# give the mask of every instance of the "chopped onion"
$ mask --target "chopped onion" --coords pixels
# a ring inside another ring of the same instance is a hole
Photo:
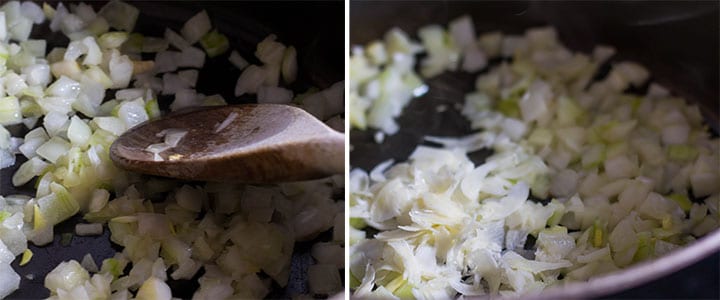
[[[177,60],[177,65],[180,67],[187,67],[202,68],[204,64],[205,60],[205,53],[201,50],[195,47],[189,47],[182,50]]]
[[[235,89],[235,96],[240,96],[246,93],[253,94],[257,93],[257,90],[262,84],[265,79],[265,71],[261,68],[255,65],[251,65],[243,70],[243,72],[238,79]]]
[[[242,70],[248,66],[249,64],[237,51],[233,50],[230,55],[229,57],[229,61],[236,67],[240,70]]]
[[[75,229],[75,234],[79,235],[80,236],[86,236],[101,235],[103,231],[103,227],[102,224],[98,223],[94,223],[90,224],[76,224]]]
[[[598,69],[615,51],[601,46],[590,56],[564,48],[554,28],[530,28],[522,35],[504,35],[499,32],[484,33],[476,40],[471,18],[465,16],[450,22],[449,31],[438,25],[423,26],[418,33],[426,55],[418,68],[426,78],[456,68],[459,57],[464,71],[473,72],[484,68],[488,58],[503,56],[512,60],[498,63],[476,79],[475,90],[466,96],[462,112],[476,132],[466,137],[425,137],[443,146],[437,149],[420,145],[405,163],[382,162],[369,173],[358,169],[350,172],[350,262],[350,277],[356,298],[418,297],[447,298],[486,294],[519,297],[555,285],[589,278],[660,256],[720,226],[719,215],[707,213],[717,200],[699,199],[718,196],[719,169],[707,167],[719,164],[717,138],[709,136],[696,107],[688,105],[652,83],[647,95],[627,95],[626,88],[644,85],[650,76],[645,67],[633,62],[616,62],[604,79],[592,81]],[[376,137],[399,130],[394,119],[423,83],[418,79],[404,87],[404,80],[414,77],[415,57],[403,57],[397,53],[414,53],[409,37],[396,29],[387,33],[384,40],[353,48],[350,64],[350,123],[358,129],[377,128]],[[484,147],[494,152],[477,166],[467,155]],[[320,98],[312,95],[302,98],[319,116],[323,113]],[[331,251],[316,244],[313,255],[320,263],[329,263],[319,252]],[[371,238],[359,229],[368,226],[380,232]],[[533,248],[525,250],[529,234],[536,237]],[[529,196],[553,200],[540,205]],[[693,203],[688,196],[691,192],[702,203]],[[392,272],[387,273],[387,262],[392,262]]]
[[[211,27],[210,19],[205,10],[203,10],[197,14],[186,21],[181,30],[181,33],[185,40],[190,44],[194,44],[199,41],[206,34],[210,31]]]
[[[9,296],[13,292],[19,288],[20,282],[20,277],[12,268],[9,263],[4,265],[4,263],[0,265],[0,298],[5,298]]]
[[[222,131],[223,130],[237,118],[238,114],[237,112],[231,112],[224,120],[215,127],[214,132],[214,133],[218,133]]]
[[[214,30],[204,35],[200,41],[201,45],[205,50],[209,57],[215,57],[226,52],[229,48],[229,42],[227,37],[216,30]]]
[[[182,50],[186,48],[191,47],[191,44],[187,42],[184,38],[174,31],[168,28],[166,28],[164,33],[164,37],[169,43],[171,45],[177,49]]]
[[[269,293],[272,280],[281,286],[287,285],[295,238],[306,240],[332,228],[335,242],[341,241],[343,204],[332,200],[343,184],[335,178],[293,184],[292,199],[276,186],[261,187],[227,184],[189,186],[166,180],[145,182],[114,166],[108,154],[113,141],[128,129],[161,115],[158,94],[175,94],[170,110],[199,105],[227,105],[220,94],[206,96],[193,89],[198,83],[199,69],[204,66],[206,53],[210,58],[224,53],[230,47],[228,38],[212,28],[207,14],[204,10],[184,24],[180,34],[167,27],[163,39],[132,32],[139,15],[138,9],[122,1],[112,0],[96,13],[91,5],[82,3],[56,7],[11,1],[0,8],[0,51],[0,66],[4,62],[8,69],[0,80],[0,125],[24,123],[31,131],[22,138],[13,136],[4,126],[0,126],[0,168],[14,166],[16,153],[28,158],[13,174],[13,185],[25,185],[37,176],[35,198],[12,196],[0,197],[0,265],[7,266],[19,253],[25,253],[21,265],[29,261],[28,240],[39,246],[53,243],[55,225],[83,211],[88,224],[76,224],[76,235],[101,235],[107,222],[111,241],[125,248],[98,267],[91,255],[86,255],[80,265],[75,261],[62,263],[44,278],[52,299],[127,299],[139,288],[136,299],[171,299],[170,289],[163,281],[169,279],[190,279],[204,271],[196,297],[217,298],[263,298]],[[286,84],[293,82],[297,72],[296,49],[277,43],[272,36],[258,46],[258,56],[269,64],[247,68],[255,72],[241,93],[258,93],[259,102],[292,102],[293,91],[278,86],[281,73]],[[33,24],[45,18],[51,19],[51,31],[61,31],[70,40],[67,45],[54,48],[45,56],[47,41],[28,39]],[[162,133],[163,142],[147,147],[154,160],[164,160],[160,153],[180,144],[187,131],[170,129]],[[340,126],[342,119],[337,108],[342,100],[341,84],[318,94],[323,104],[329,104],[327,112],[336,116],[331,123]],[[336,274],[342,263],[337,258],[339,244],[316,250],[318,259],[333,266]],[[0,271],[0,295],[7,296],[19,286],[13,271]],[[220,133],[239,116],[234,112],[214,128]],[[240,68],[246,67],[247,62],[234,51],[229,60]],[[153,204],[148,199],[167,192],[166,202]],[[64,233],[60,244],[71,245],[73,235]],[[324,289],[334,292],[343,287],[341,282]],[[270,278],[261,280],[256,272],[264,272]],[[127,275],[123,270],[129,262],[133,267]],[[41,127],[32,129],[42,117]],[[166,51],[171,46],[178,51]],[[117,194],[111,199],[111,189]]]
[[[164,142],[167,144],[172,147],[176,147],[182,139],[188,132],[189,131],[185,130],[171,128],[166,130]]]
[[[134,29],[139,13],[138,9],[131,5],[119,0],[111,0],[100,9],[98,15],[103,17],[107,21],[109,25],[116,29],[130,32]]]
[[[272,65],[280,65],[283,59],[286,47],[282,44],[276,41],[276,35],[268,35],[265,39],[258,43],[255,55],[259,60],[265,64]]]

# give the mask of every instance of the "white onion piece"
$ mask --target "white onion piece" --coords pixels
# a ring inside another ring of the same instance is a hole
[[[170,107],[171,111],[175,111],[182,108],[196,106],[199,104],[199,97],[195,90],[189,89],[182,89],[177,91],[175,95],[175,100],[171,103]]]
[[[125,89],[117,90],[115,93],[115,98],[121,100],[134,100],[138,98],[143,98],[145,94],[146,90],[147,89],[139,88],[128,88],[130,89]]]
[[[161,153],[167,150],[172,148],[171,146],[165,143],[155,143],[157,144],[152,144],[147,147],[146,147],[145,151],[156,154]]]
[[[466,15],[455,19],[449,23],[449,30],[454,42],[462,49],[467,49],[470,45],[475,44],[475,39],[476,39],[473,22],[470,16]]]
[[[238,79],[235,89],[235,96],[240,96],[247,93],[249,94],[253,94],[257,93],[257,89],[262,85],[266,75],[263,69],[255,65],[251,65],[243,70],[243,72]]]
[[[150,277],[144,282],[138,291],[137,295],[135,299],[142,300],[168,300],[172,299],[172,295],[170,287],[163,281],[155,277]]]
[[[72,12],[75,14],[79,17],[84,21],[89,23],[90,22],[94,20],[97,16],[92,6],[88,5],[84,3],[81,3],[74,7],[74,12],[73,10]],[[71,11],[73,9],[73,7],[71,7]]]
[[[111,0],[100,9],[98,15],[103,17],[107,21],[110,26],[119,30],[130,32],[134,29],[135,24],[139,15],[139,10],[133,6],[119,0]]]
[[[103,227],[102,224],[98,223],[93,223],[89,224],[76,224],[75,229],[75,234],[79,235],[80,236],[88,236],[101,235],[103,231]]]
[[[20,277],[12,268],[9,263],[0,264],[0,298],[4,298],[9,296],[13,292],[19,288],[20,281]]]
[[[23,15],[27,18],[32,20],[34,24],[42,24],[45,20],[45,16],[43,12],[41,7],[35,3],[30,1],[24,1],[21,5],[21,10]]]
[[[202,36],[203,36],[209,32],[211,28],[211,23],[206,11],[202,9],[202,11],[192,17],[185,22],[181,30],[181,34],[189,44],[194,44],[200,40]]]
[[[198,48],[194,47],[188,47],[183,49],[177,59],[177,65],[180,67],[188,67],[201,68],[204,66],[205,58],[205,52]]]
[[[57,159],[66,154],[69,149],[70,151],[71,145],[67,141],[60,137],[54,136],[49,140],[39,147],[38,146],[37,153],[38,155],[52,163],[56,163]]]
[[[222,131],[223,130],[237,118],[238,114],[237,112],[231,112],[222,122],[215,126],[214,133],[218,133]]]
[[[80,41],[71,41],[66,50],[64,56],[64,60],[69,60],[73,61],[77,60],[80,56],[86,53],[87,53],[88,49],[86,45]]]
[[[188,82],[180,78],[178,74],[172,73],[165,73],[162,78],[163,84],[162,95],[174,95],[177,91],[190,88],[192,86]]]
[[[283,44],[276,41],[276,35],[269,35],[259,43],[258,43],[255,55],[259,60],[265,64],[270,65],[280,65],[283,59],[286,47]]]
[[[248,66],[249,62],[245,59],[235,50],[233,50],[228,58],[231,63],[240,70],[242,70]]]
[[[165,136],[164,143],[172,147],[176,147],[183,138],[188,132],[187,130],[171,128],[165,130]]]
[[[171,45],[177,49],[182,50],[186,48],[191,47],[191,44],[187,42],[184,38],[174,31],[168,28],[166,28],[164,33],[164,37],[169,43]]]
[[[150,119],[145,108],[145,104],[141,97],[139,98],[131,101],[126,101],[119,105],[118,113],[118,117],[125,123],[125,128],[129,129]]]
[[[155,57],[154,71],[157,73],[171,72],[177,70],[178,64],[179,59],[180,61],[181,53],[176,51],[163,51],[157,53]]]
[[[194,88],[196,86],[199,74],[198,70],[194,70],[190,69],[192,70],[187,70],[179,71],[178,74],[179,78],[186,84],[190,87]]]
[[[146,53],[153,53],[167,50],[168,46],[169,46],[168,41],[160,38],[150,37],[145,36],[147,37],[143,37],[142,47],[141,52]]]
[[[102,53],[99,46],[94,38],[89,36],[83,39],[82,43],[85,47],[87,55],[85,57],[83,61],[83,65],[99,65],[102,61]]]
[[[35,64],[29,66],[23,67],[22,72],[27,78],[27,83],[32,86],[46,86],[50,81],[50,69],[49,65],[43,64]]]

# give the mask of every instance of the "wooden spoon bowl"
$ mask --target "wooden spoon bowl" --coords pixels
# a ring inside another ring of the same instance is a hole
[[[246,104],[238,105],[209,107],[174,113],[161,118],[141,124],[127,131],[114,142],[110,150],[110,157],[119,167],[135,172],[187,180],[259,183],[282,182],[315,179],[344,172],[344,135],[330,128],[302,109],[293,106],[274,104]],[[157,134],[166,129],[180,129],[188,132],[176,146],[161,153],[162,160],[156,160],[153,153],[145,151],[149,144],[163,143],[163,137]],[[232,120],[225,126],[220,126],[225,120]]]

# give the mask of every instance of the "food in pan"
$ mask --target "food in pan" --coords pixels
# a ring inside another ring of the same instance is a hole
[[[357,129],[373,128],[382,134],[394,134],[399,128],[395,120],[405,105],[428,90],[422,81],[448,71],[479,72],[473,90],[467,92],[459,108],[476,132],[461,138],[427,136],[425,141],[439,146],[419,145],[405,162],[386,161],[371,170],[353,169],[350,175],[350,285],[357,297],[440,299],[467,295],[515,295],[540,292],[547,287],[574,281],[581,281],[663,255],[696,240],[720,225],[720,139],[709,131],[698,106],[679,98],[657,83],[649,82],[650,72],[637,62],[611,60],[614,48],[598,45],[590,55],[564,48],[553,27],[529,28],[522,36],[489,31],[477,37],[471,17],[464,16],[450,22],[448,28],[429,24],[416,32],[420,42],[398,28],[391,29],[381,39],[353,49],[350,65],[350,122]],[[484,162],[476,164],[467,155],[481,149],[493,150]],[[600,72],[605,65],[610,69],[605,75]]]
[[[288,86],[297,79],[296,49],[282,44],[274,34],[259,42],[252,58],[230,49],[229,38],[217,30],[204,9],[177,28],[166,28],[163,37],[144,36],[133,31],[141,12],[129,3],[112,0],[96,12],[92,6],[83,3],[44,5],[28,2],[8,1],[0,9],[0,168],[17,168],[12,177],[12,185],[32,191],[27,195],[13,195],[3,190],[0,202],[0,299],[8,296],[21,285],[21,279],[9,264],[19,258],[21,268],[33,259],[27,242],[40,246],[54,242],[54,226],[80,213],[86,221],[75,226],[76,235],[98,235],[109,229],[111,241],[123,250],[110,257],[87,256],[80,262],[72,260],[61,263],[47,274],[33,274],[35,280],[43,280],[51,299],[169,299],[174,295],[165,281],[198,278],[199,289],[191,296],[196,299],[263,298],[274,287],[287,285],[295,241],[311,241],[324,232],[324,237],[312,245],[313,263],[307,272],[310,295],[329,295],[343,289],[339,269],[343,269],[344,201],[336,201],[343,188],[342,176],[313,181],[262,186],[221,183],[187,183],[166,179],[145,177],[115,168],[107,154],[112,142],[127,129],[165,113],[161,108],[179,109],[195,106],[227,104],[221,95],[204,95],[195,88],[207,58],[227,60],[242,71],[234,95],[255,94],[258,101],[298,105],[342,129],[342,82],[322,91],[315,88],[296,96]],[[67,37],[62,45],[51,45],[51,41],[29,38],[35,24],[44,24]],[[159,148],[181,144],[184,132],[165,132],[165,143],[149,150],[160,159],[167,159]]]

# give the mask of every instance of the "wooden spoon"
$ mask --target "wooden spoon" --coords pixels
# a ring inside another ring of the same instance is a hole
[[[302,109],[287,105],[271,104],[245,104],[247,105],[219,106],[171,114],[162,118],[141,124],[127,131],[114,142],[110,149],[110,158],[120,167],[130,171],[188,180],[213,181],[228,181],[254,183],[282,182],[314,179],[344,172],[344,135],[330,128]],[[145,151],[149,144],[163,143],[162,131],[170,128],[188,131],[176,146],[161,153],[162,161],[155,161],[153,153]]]

